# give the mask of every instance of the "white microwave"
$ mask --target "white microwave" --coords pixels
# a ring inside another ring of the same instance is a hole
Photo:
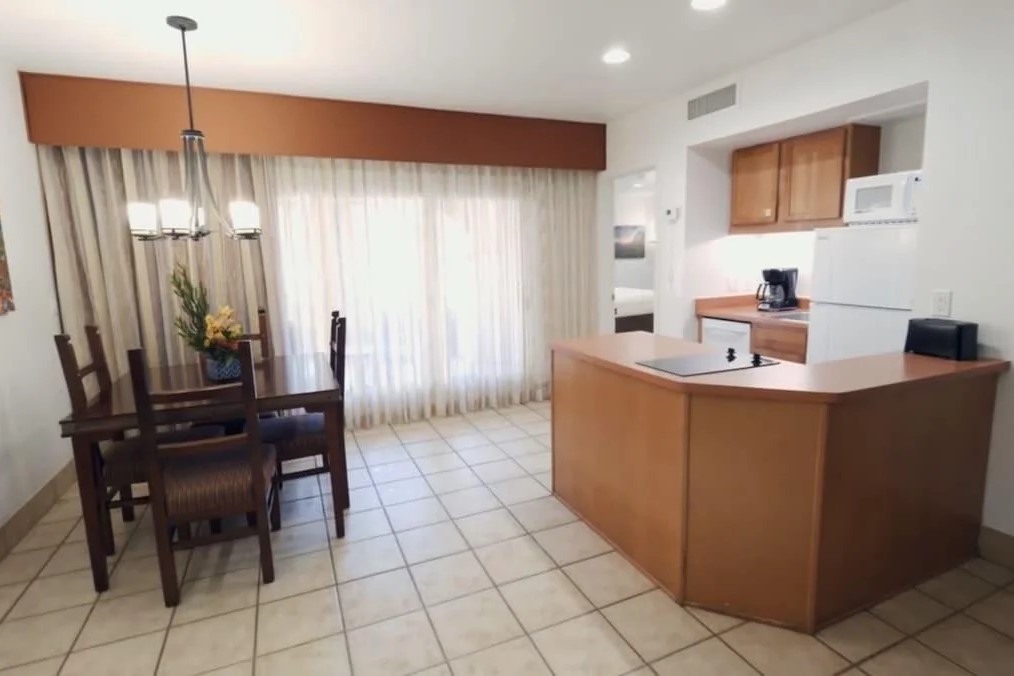
[[[875,224],[908,223],[917,221],[919,196],[923,181],[922,171],[909,171],[850,179],[846,182],[844,212],[844,222],[849,225],[856,224]]]

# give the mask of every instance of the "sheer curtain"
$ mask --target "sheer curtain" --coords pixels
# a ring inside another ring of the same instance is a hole
[[[548,394],[550,341],[595,330],[595,176],[593,172],[226,155],[209,157],[213,183],[220,200],[251,199],[261,207],[264,230],[260,242],[235,242],[216,232],[202,242],[134,242],[128,234],[125,202],[182,193],[180,157],[175,153],[102,149],[39,147],[38,152],[53,243],[58,292],[65,329],[81,345],[83,325],[95,322],[103,332],[115,372],[126,372],[126,350],[143,343],[154,363],[184,363],[197,358],[175,335],[172,323],[177,308],[167,281],[174,262],[186,263],[209,288],[212,304],[233,304],[251,327],[258,307],[268,308],[276,345],[285,353],[326,352],[330,311],[338,309],[348,317],[347,421],[358,426],[409,420],[541,398]]]
[[[280,319],[283,344],[291,352],[319,351],[326,346],[326,332],[312,330],[336,307],[349,317],[347,359],[350,418],[366,423],[413,419],[541,398],[548,394],[550,340],[590,332],[594,326],[595,178],[590,172],[273,157],[267,166],[273,188]]]

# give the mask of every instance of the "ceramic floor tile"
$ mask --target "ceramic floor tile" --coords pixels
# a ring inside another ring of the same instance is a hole
[[[436,429],[427,423],[418,423],[409,425],[399,426],[395,428],[395,432],[399,439],[404,444],[439,439],[440,436]]]
[[[743,619],[699,608],[688,606],[685,609],[715,634],[720,634],[744,623]]]
[[[65,659],[64,655],[8,669],[0,669],[0,676],[57,676],[58,673]]]
[[[468,551],[410,566],[411,572],[425,605],[432,605],[490,588],[492,583],[473,553]]]
[[[534,474],[551,471],[552,465],[552,454],[547,452],[521,456],[515,459],[518,464],[529,473]]]
[[[444,454],[417,458],[415,461],[422,473],[426,475],[466,468],[465,462],[455,453]]]
[[[419,477],[420,473],[415,463],[411,460],[404,461],[381,465],[371,466],[369,471],[374,482],[376,485],[397,481]]]
[[[11,667],[66,653],[70,648],[91,609],[87,605],[39,616],[13,621],[9,620],[0,624],[0,668]]]
[[[600,607],[623,600],[652,589],[655,584],[642,574],[620,554],[614,552],[566,566],[564,571],[596,606]]]
[[[401,531],[442,522],[450,519],[437,497],[432,497],[391,506],[385,508],[394,531]]]
[[[552,472],[543,472],[532,476],[550,493],[553,491],[553,481]]]
[[[157,589],[161,589],[161,580],[157,557],[153,556],[144,558],[120,561],[113,570],[110,577],[110,588],[101,594],[101,598],[106,599],[116,598],[139,592]],[[178,579],[183,576],[184,572],[190,570],[187,566],[187,561],[190,556],[190,552],[177,552],[175,560]],[[215,570],[210,567],[204,570]]]
[[[379,496],[376,490],[372,485],[351,489],[350,487],[349,496],[350,507],[347,512],[352,513],[371,510],[381,507]],[[325,516],[329,518],[333,516],[333,500],[325,500]]]
[[[466,550],[468,546],[451,521],[401,532],[395,535],[402,549],[406,560],[409,564],[413,564]]]
[[[18,600],[23,591],[28,587],[29,583],[25,582],[21,582],[8,585],[0,586],[0,618],[3,618],[4,616]]]
[[[513,424],[517,424],[535,422],[539,422],[545,420],[539,414],[529,409],[530,410],[523,411],[505,416]]]
[[[534,534],[536,540],[558,564],[564,565],[608,552],[612,549],[610,545],[583,522],[578,521],[542,531]]]
[[[645,661],[655,660],[707,638],[712,634],[690,614],[659,589],[604,609],[603,614]]]
[[[318,496],[289,502],[281,502],[281,514],[282,522],[286,528],[323,519],[324,515],[322,501]]]
[[[534,532],[576,521],[577,517],[560,501],[552,496],[547,497],[511,506],[510,510],[518,521],[530,532]]]
[[[511,426],[510,421],[498,415],[478,418],[469,418],[470,422],[475,426],[475,428],[482,432],[505,428]]]
[[[560,570],[553,570],[536,576],[526,578],[501,586],[500,591],[526,631],[533,632],[546,627],[590,612],[593,608],[584,596]]]
[[[257,604],[259,573],[258,569],[245,569],[228,573],[224,575],[198,579],[185,583],[181,590],[181,599],[172,620],[174,626],[254,606]]]
[[[444,436],[447,443],[456,451],[461,451],[481,446],[485,446],[489,443],[488,439],[482,434],[477,432],[457,434],[451,436]]]
[[[61,672],[61,676],[92,676],[99,673],[105,676],[136,676],[140,674],[153,674],[158,663],[164,637],[163,632],[157,632],[72,653],[68,658]]]
[[[257,538],[249,537],[196,548],[193,552],[186,570],[186,579],[189,580],[220,575],[230,571],[259,566],[259,546]],[[114,577],[124,563],[122,561],[114,572]],[[180,560],[178,555],[177,560],[178,569]],[[156,560],[154,556],[150,560]]]
[[[364,541],[335,545],[332,550],[336,580],[340,583],[406,566],[397,541],[392,534]]]
[[[348,629],[353,629],[384,620],[416,610],[422,607],[411,577],[405,568],[395,570],[342,584],[338,589],[343,613]]]
[[[458,527],[472,548],[482,547],[489,544],[522,536],[526,533],[507,509],[499,509],[473,515],[454,520]]]
[[[261,583],[259,593],[259,603],[265,603],[330,586],[336,584],[330,551],[325,550],[274,561],[275,579],[270,585]]]
[[[348,632],[348,641],[354,673],[358,676],[392,676],[412,673],[441,663],[444,658],[427,616],[422,610],[413,613]],[[398,646],[400,650],[392,650],[391,646]]]
[[[965,611],[968,615],[1014,639],[1014,594],[1006,591],[1001,591],[973,605]]]
[[[10,611],[8,618],[15,619],[90,603],[97,598],[90,569],[46,578],[39,578],[30,584]]]
[[[498,508],[503,506],[490,490],[482,486],[475,487],[440,495],[439,498],[450,516],[454,519]]]
[[[431,421],[431,423],[441,436],[446,439],[452,437],[470,434],[474,434],[478,431],[470,422],[460,416],[459,418],[436,421]]]
[[[259,605],[257,617],[257,654],[266,654],[338,633],[342,630],[342,620],[338,602],[337,588],[330,587],[268,603]]]
[[[873,614],[907,634],[914,634],[954,612],[943,604],[915,589],[911,589],[879,604],[870,610]]]
[[[717,638],[712,638],[668,657],[652,665],[655,672],[660,676],[756,676],[757,672],[740,657]]]
[[[254,653],[255,631],[255,608],[249,608],[235,612],[173,627],[169,630],[158,671],[159,676],[189,676],[251,659]]]
[[[52,547],[17,553],[10,553],[0,561],[0,585],[7,585],[20,582],[29,582],[42,570],[51,556],[57,548]]]
[[[503,443],[513,441],[520,439],[527,438],[528,434],[523,430],[512,425],[484,431],[485,436],[493,443]]]
[[[547,448],[552,449],[552,434],[544,434],[532,437]]]
[[[494,445],[490,444],[491,445],[481,446],[465,450],[459,451],[458,454],[464,462],[471,466],[506,460],[508,457],[505,453]]]
[[[271,533],[271,544],[273,557],[276,561],[283,558],[326,549],[328,545],[328,531],[324,520],[299,525],[291,526],[283,524],[283,528],[278,531]],[[252,536],[250,539],[256,541]]]
[[[549,493],[546,487],[531,477],[522,477],[518,479],[511,479],[488,485],[489,488],[504,505],[510,505],[546,497]]]
[[[349,488],[353,489],[365,487],[372,485],[372,479],[369,474],[368,470],[364,469],[349,469],[347,474],[348,478]]]
[[[344,635],[332,636],[267,655],[257,657],[256,676],[289,676],[296,673],[302,676],[350,676],[351,672]]]
[[[914,640],[908,640],[861,664],[862,670],[871,676],[967,676],[967,672]]]
[[[467,489],[481,485],[481,481],[470,469],[461,469],[457,470],[427,475],[426,479],[432,490],[439,495]]]
[[[476,550],[476,554],[491,577],[498,585],[546,571],[555,567],[554,562],[531,537],[527,536],[486,546]]]
[[[174,609],[165,607],[162,591],[151,591],[127,596],[117,599],[99,601],[95,606],[74,646],[75,651],[148,633],[166,629],[169,625]]]
[[[362,454],[356,449],[354,451],[346,441],[346,470],[362,469],[366,467]]]
[[[344,519],[345,531],[345,536],[342,541],[348,543],[371,538],[391,533],[391,527],[385,512],[382,508],[368,511],[347,514]]]
[[[18,553],[38,549],[55,547],[61,544],[79,522],[75,520],[67,520],[48,524],[36,524],[29,532],[13,549],[13,553]]]
[[[395,447],[373,448],[363,448],[362,453],[365,463],[372,473],[373,468],[383,465],[395,463],[401,463],[410,462],[411,458],[405,450],[401,446]]]
[[[320,495],[320,489],[316,477],[306,477],[298,479],[285,481],[281,493],[281,498],[282,502],[292,501],[304,499]]]
[[[432,496],[432,492],[425,480],[420,477],[380,484],[377,488],[382,504],[388,506],[412,501]]]
[[[489,590],[434,606],[428,611],[441,644],[448,658],[453,660],[524,634],[522,629],[496,590]]]
[[[870,613],[863,612],[852,616],[819,632],[817,637],[851,662],[856,663],[903,639],[903,634]]]
[[[476,473],[485,483],[490,484],[526,476],[526,471],[512,459],[507,459],[498,461],[475,465],[472,467],[472,471]]]
[[[434,440],[415,443],[410,443],[405,445],[406,451],[411,458],[416,459],[437,455],[443,455],[454,451],[443,439],[434,439]]]
[[[518,427],[526,432],[529,436],[535,436],[547,434],[550,434],[552,430],[551,422],[544,419],[538,422],[527,422],[518,424]]]
[[[451,669],[446,664],[442,664],[415,673],[413,676],[453,676]]]
[[[640,666],[641,661],[620,636],[599,613],[591,613],[537,632],[531,637],[556,676],[581,676],[585,675],[614,676],[626,673]]]
[[[723,635],[723,639],[740,655],[765,675],[774,676],[821,676],[834,674],[848,667],[848,663],[814,637],[775,627],[749,622]]]
[[[56,551],[39,574],[40,577],[47,577],[81,570],[90,569],[90,559],[87,545],[84,541],[62,544]],[[116,562],[115,558],[111,557],[106,559],[110,566]]]
[[[79,498],[58,501],[37,523],[44,524],[53,523],[70,519],[72,520],[81,517],[81,504]]]
[[[547,449],[542,443],[532,438],[524,438],[498,444],[499,448],[512,457],[518,457],[534,453],[543,452]]]
[[[472,655],[454,660],[453,669],[456,676],[552,676],[529,637],[522,637],[481,651]]]
[[[962,568],[971,573],[995,585],[1004,586],[1014,582],[1014,571],[999,565],[983,559],[977,558],[963,564]]]
[[[918,586],[919,590],[941,602],[951,608],[960,610],[987,596],[995,590],[995,586],[959,568],[952,570]]]
[[[253,661],[246,661],[204,673],[200,676],[252,676],[253,672]]]
[[[1014,640],[998,632],[967,617],[957,615],[925,631],[918,636],[918,640],[951,660],[980,676],[994,676],[1009,675],[1014,664]]]

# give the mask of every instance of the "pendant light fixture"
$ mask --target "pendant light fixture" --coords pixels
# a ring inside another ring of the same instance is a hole
[[[135,238],[144,241],[164,238],[200,240],[210,233],[208,218],[229,236],[236,239],[258,239],[261,233],[259,208],[251,201],[234,201],[229,204],[227,219],[221,212],[211,188],[203,133],[195,128],[187,49],[186,33],[197,29],[197,23],[191,17],[169,16],[166,20],[169,26],[181,33],[189,127],[181,131],[184,165],[184,198],[170,197],[159,200],[157,204],[138,202],[127,203],[127,212],[130,231]]]

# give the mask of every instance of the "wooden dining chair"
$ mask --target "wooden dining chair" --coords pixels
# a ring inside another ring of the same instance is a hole
[[[110,513],[111,509],[120,508],[123,521],[134,521],[134,506],[148,502],[147,497],[133,497],[133,484],[147,483],[147,474],[140,451],[140,437],[127,437],[120,433],[110,440],[93,442],[93,451],[99,459],[102,475],[95,480],[105,488],[100,494],[100,514],[102,518],[103,539],[108,555],[115,552]],[[84,326],[91,361],[87,366],[80,367],[70,336],[63,334],[54,336],[73,414],[82,414],[92,403],[108,401],[111,395],[112,382],[100,332],[97,326]],[[207,426],[199,428],[159,432],[159,438],[164,441],[185,441],[220,436],[225,433],[221,427]],[[87,391],[87,379],[93,375],[97,384],[97,392],[90,401]]]
[[[248,333],[241,336],[239,340],[246,340],[258,343],[260,350],[260,362],[270,361],[273,357],[273,345],[271,340],[270,327],[267,311],[263,308],[258,310],[257,316],[258,320],[258,333]]]
[[[173,551],[250,535],[258,536],[263,583],[275,580],[269,528],[274,531],[281,527],[275,448],[262,442],[256,397],[256,386],[251,343],[243,340],[238,348],[241,370],[240,382],[186,390],[152,391],[149,386],[143,350],[129,351],[131,379],[141,434],[141,444],[147,467],[150,498],[164,598],[167,607],[179,604],[180,592]],[[174,405],[197,402],[241,408],[246,428],[240,433],[209,439],[176,443],[164,443],[159,440],[156,429],[162,418]],[[190,536],[190,524],[207,520],[216,520],[235,515],[247,515],[246,525],[231,531]]]
[[[278,472],[282,481],[331,472],[328,455],[323,412],[308,412],[300,415],[284,416],[262,422],[265,440],[277,447],[279,467]],[[346,319],[337,311],[332,313],[329,343],[329,361],[336,378],[340,384],[343,402],[345,387]],[[322,457],[321,465],[284,473],[282,462],[315,457]],[[340,439],[341,452],[345,452],[344,429]]]

